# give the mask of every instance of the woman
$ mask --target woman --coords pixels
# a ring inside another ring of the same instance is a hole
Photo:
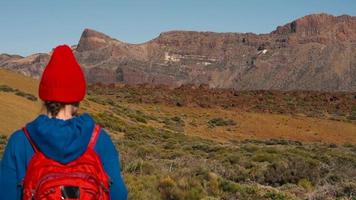
[[[44,107],[48,113],[39,115],[36,119],[26,125],[24,129],[18,130],[11,135],[7,145],[1,162],[0,171],[0,200],[13,200],[22,198],[23,181],[30,161],[33,157],[37,148],[45,157],[64,165],[70,163],[83,155],[87,150],[89,142],[91,139],[95,123],[89,114],[85,113],[81,115],[77,115],[79,103],[84,98],[86,91],[86,85],[84,75],[69,46],[63,45],[55,48],[50,60],[43,73],[39,88],[39,98],[44,101]],[[120,173],[119,156],[112,141],[105,131],[101,129],[93,148],[102,164],[103,168],[111,182],[109,191],[111,199],[118,200],[127,199],[127,190]]]

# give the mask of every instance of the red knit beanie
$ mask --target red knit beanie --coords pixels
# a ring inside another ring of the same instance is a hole
[[[86,84],[83,72],[81,68],[77,62],[74,56],[70,47],[66,45],[62,45],[55,48],[52,55],[50,60],[45,69],[42,75],[41,81],[39,87],[39,97],[44,101],[53,101],[67,103],[72,103],[81,101],[84,97],[86,92]]]

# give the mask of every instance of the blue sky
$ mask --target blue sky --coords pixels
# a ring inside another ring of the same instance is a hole
[[[119,40],[131,43],[141,43],[158,36],[160,32],[172,30],[190,30],[224,32],[245,32],[266,33],[275,29],[277,25],[282,25],[307,14],[324,12],[335,15],[346,14],[356,16],[356,0],[247,0],[243,1],[235,0],[114,0],[96,0],[63,0],[59,1],[45,0],[34,0],[30,1],[24,0],[1,0],[0,5],[0,53],[27,55],[39,52],[48,52],[55,46],[59,44],[77,44],[81,34],[84,28],[91,28],[107,34]]]

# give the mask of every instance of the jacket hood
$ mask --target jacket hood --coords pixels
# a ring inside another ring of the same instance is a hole
[[[28,131],[31,138],[39,150],[48,157],[59,162],[63,164],[70,162],[74,160],[85,152],[91,136],[95,123],[91,116],[85,112],[84,114],[65,120],[54,118],[50,118],[46,115],[40,115],[33,121],[27,124],[26,127]]]

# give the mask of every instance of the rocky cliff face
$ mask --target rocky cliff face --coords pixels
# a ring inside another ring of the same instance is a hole
[[[172,86],[178,86],[182,84],[207,84],[211,87],[228,88],[234,88],[240,90],[311,90],[334,91],[356,91],[356,17],[343,15],[337,17],[325,14],[318,14],[306,16],[280,27],[268,34],[195,32],[189,31],[174,31],[162,33],[157,38],[142,44],[128,44],[117,40],[96,31],[88,29],[84,30],[78,45],[74,47],[76,56],[79,62],[85,70],[89,82],[115,83],[120,82],[130,84],[148,83],[153,84],[164,84]],[[18,71],[38,78],[49,57],[47,54],[36,54],[25,58],[2,54],[0,58],[0,66]]]
[[[3,68],[8,69],[19,72],[27,76],[31,76],[35,78],[40,78],[41,75],[43,71],[44,66],[48,63],[50,57],[49,54],[46,54],[41,53],[37,54],[34,54],[30,56],[26,57],[24,57],[17,55],[0,54],[0,67]]]

